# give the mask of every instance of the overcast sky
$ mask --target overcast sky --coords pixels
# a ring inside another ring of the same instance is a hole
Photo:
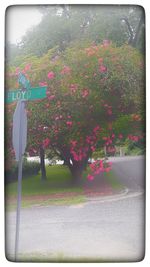
[[[21,38],[26,32],[29,29],[33,26],[37,25],[41,21],[42,15],[38,10],[36,6],[11,6],[13,7],[9,7],[6,12],[6,41],[8,41],[11,43],[17,44],[21,39]]]

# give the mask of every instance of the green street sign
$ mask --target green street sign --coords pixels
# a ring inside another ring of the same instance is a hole
[[[11,103],[15,101],[22,100],[34,100],[41,99],[46,97],[46,93],[47,87],[45,86],[41,87],[37,87],[31,88],[27,90],[11,90],[7,92],[6,93],[6,102],[7,104]]]
[[[21,86],[24,86],[22,87],[29,90],[31,87],[29,80],[27,80],[26,76],[22,73],[20,72],[18,76],[18,81]]]

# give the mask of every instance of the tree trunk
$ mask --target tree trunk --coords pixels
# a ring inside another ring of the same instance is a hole
[[[43,147],[41,145],[40,150],[40,160],[41,174],[41,180],[44,181],[47,179],[46,175],[45,160],[45,155]]]
[[[83,181],[82,177],[83,173],[84,169],[85,170],[88,163],[88,158],[90,157],[88,157],[80,162],[73,161],[73,165],[68,166],[71,172],[73,180],[72,179],[72,184],[75,185],[82,185]]]
[[[70,147],[69,149],[65,148],[66,149],[59,148],[59,149],[61,156],[61,157],[64,161],[64,162],[68,167],[72,175],[72,185],[81,185],[83,181],[82,176],[84,170],[85,170],[88,163],[88,160],[92,153],[91,151],[88,152],[86,158],[85,158],[81,161],[75,161],[70,152]]]
[[[65,158],[64,161],[63,165],[67,166],[68,164],[67,160]]]
[[[77,186],[82,184],[82,178],[83,168],[79,167],[76,167],[75,169],[74,165],[70,170],[72,175],[72,179],[73,177],[72,181],[72,185],[73,185]]]
[[[132,42],[133,47],[136,47],[138,41],[140,37],[140,34],[142,26],[144,23],[144,15],[142,14],[140,18],[139,24],[138,24],[135,35]]]
[[[140,18],[139,22],[136,28],[135,32],[134,34],[133,29],[130,23],[129,22],[128,18],[124,17],[121,19],[124,20],[128,28],[129,34],[130,35],[129,39],[128,44],[134,47],[138,46],[137,45],[138,39],[139,41],[142,26],[144,26],[144,15],[142,14]]]

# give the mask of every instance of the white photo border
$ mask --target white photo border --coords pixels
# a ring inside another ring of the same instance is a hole
[[[4,221],[5,217],[4,208],[4,64],[5,60],[4,55],[5,33],[5,12],[7,7],[11,5],[31,5],[54,4],[103,4],[108,5],[112,4],[129,5],[138,5],[142,6],[145,10],[146,18],[146,138],[146,199],[146,252],[144,260],[138,263],[132,263],[133,267],[136,264],[146,266],[150,264],[150,211],[150,178],[149,180],[150,168],[149,160],[150,158],[150,121],[149,117],[150,111],[150,106],[148,102],[150,98],[150,88],[149,90],[150,82],[150,73],[149,75],[150,67],[150,35],[149,30],[150,26],[149,5],[149,1],[145,0],[123,1],[112,1],[114,0],[108,1],[82,1],[77,0],[75,1],[59,1],[38,1],[28,0],[24,1],[14,0],[4,0],[1,2],[0,15],[0,27],[1,31],[0,54],[1,61],[0,68],[0,82],[1,86],[0,95],[0,121],[1,125],[0,138],[1,145],[0,154],[0,165],[1,172],[0,187],[0,219],[1,217],[0,232],[1,239],[0,246],[0,262],[5,266],[13,264],[13,263],[8,261],[5,257],[5,231],[4,233],[5,226]],[[131,263],[116,263],[118,267]],[[26,263],[30,266],[40,263]],[[114,266],[113,263],[107,263],[107,266]],[[54,263],[56,267],[60,263]],[[105,266],[105,263],[101,263],[101,266]],[[68,263],[69,267],[72,263]],[[82,266],[86,264],[82,263],[81,262]]]

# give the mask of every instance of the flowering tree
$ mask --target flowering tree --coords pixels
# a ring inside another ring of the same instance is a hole
[[[33,57],[32,63],[30,58],[27,59],[30,64],[24,64],[17,71],[24,71],[31,82],[32,86],[43,85],[47,85],[47,97],[43,100],[27,103],[28,117],[28,152],[33,155],[38,153],[39,148],[45,149],[50,148],[64,160],[70,170],[75,181],[81,178],[83,170],[85,170],[89,159],[97,148],[105,146],[110,149],[116,141],[128,138],[136,140],[143,138],[143,129],[142,125],[143,115],[143,93],[144,79],[143,70],[144,66],[142,57],[136,49],[126,45],[118,48],[114,46],[106,39],[101,45],[92,45],[88,48],[75,46],[67,49],[66,53],[59,56],[53,56],[53,51],[50,51],[40,59]],[[111,166],[102,161],[91,164],[91,173],[87,176],[91,181],[95,175],[103,171],[109,171]]]

